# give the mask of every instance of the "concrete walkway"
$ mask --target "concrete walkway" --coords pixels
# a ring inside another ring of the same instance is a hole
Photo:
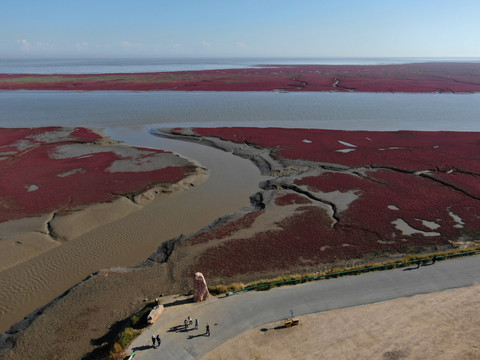
[[[165,312],[157,322],[142,333],[131,345],[127,353],[135,352],[135,360],[166,359],[199,359],[217,346],[249,329],[280,320],[290,316],[290,310],[297,316],[335,309],[361,305],[448,289],[469,286],[480,281],[480,255],[438,262],[434,265],[423,266],[418,269],[412,267],[313,282],[300,285],[283,287],[261,292],[246,292],[227,297],[214,298],[208,302],[196,304],[190,302],[186,299],[168,300],[163,303],[166,308]],[[199,329],[183,330],[183,320],[189,315],[194,319],[198,318],[200,323]],[[158,348],[152,348],[151,335],[160,334],[162,343]],[[210,324],[211,336],[204,335],[206,322]]]

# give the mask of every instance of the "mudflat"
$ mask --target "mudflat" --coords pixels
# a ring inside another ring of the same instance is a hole
[[[426,63],[377,65],[274,65],[241,69],[235,69],[124,74],[71,74],[65,75],[11,74],[0,74],[0,89],[7,90],[27,89],[32,90],[73,90],[77,91],[102,90],[163,90],[186,91],[323,91],[392,92],[436,92],[464,93],[480,91],[480,63],[455,62],[432,62]]]

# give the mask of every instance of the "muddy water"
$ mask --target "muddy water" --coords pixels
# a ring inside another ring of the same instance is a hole
[[[130,144],[171,150],[196,161],[211,171],[208,180],[200,185],[183,192],[173,194],[152,202],[137,212],[119,220],[85,234],[29,261],[0,273],[0,332],[7,330],[12,324],[20,320],[26,315],[60,295],[69,288],[97,270],[111,267],[135,265],[148,257],[162,242],[180,235],[195,232],[223,215],[234,212],[249,204],[249,196],[259,190],[258,185],[262,178],[257,168],[250,162],[227,153],[196,144],[160,138],[149,134],[147,127],[112,128],[107,131],[113,138],[126,141]]]

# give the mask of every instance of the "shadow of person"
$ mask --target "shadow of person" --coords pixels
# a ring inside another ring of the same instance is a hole
[[[201,334],[193,335],[189,335],[187,338],[187,339],[191,339],[199,337],[208,336],[208,334],[207,333],[203,333]]]
[[[181,324],[183,325],[177,325],[173,327],[172,327],[168,330],[166,331],[169,332],[184,332],[188,331],[185,327],[185,325]]]
[[[145,345],[141,346],[132,348],[132,351],[141,351],[153,348],[155,348],[151,345]]]

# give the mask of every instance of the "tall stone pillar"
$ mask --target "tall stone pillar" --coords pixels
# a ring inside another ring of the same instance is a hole
[[[195,302],[199,302],[207,300],[209,296],[209,294],[206,282],[204,277],[202,273],[198,272],[194,274],[194,300]]]

